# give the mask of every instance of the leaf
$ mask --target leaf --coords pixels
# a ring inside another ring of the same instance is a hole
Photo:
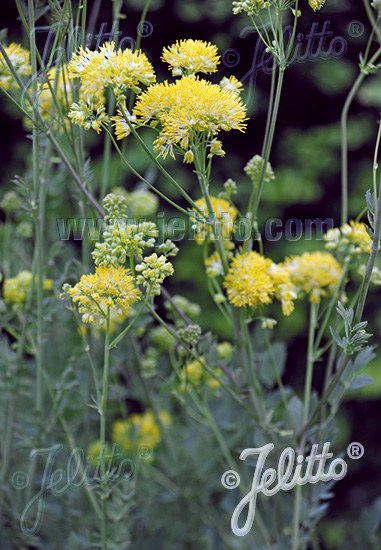
[[[372,377],[368,375],[361,375],[354,379],[351,383],[348,389],[351,390],[356,390],[374,383],[372,382],[374,382]]]
[[[374,535],[379,527],[381,522],[381,496],[380,498],[375,499],[370,507],[362,511],[361,518],[361,523],[366,533],[369,533],[370,536]]]
[[[366,366],[369,365],[367,364],[377,356],[374,352],[376,346],[371,346],[366,349],[360,352],[356,357],[353,362],[353,372],[357,372],[361,370]]]
[[[296,430],[298,431],[302,426],[302,419],[303,405],[301,401],[297,396],[293,396],[289,402],[289,408],[295,429]]]

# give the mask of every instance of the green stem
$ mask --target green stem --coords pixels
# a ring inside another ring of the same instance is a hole
[[[190,355],[200,363],[209,375],[220,383],[221,387],[225,389],[237,402],[242,408],[246,410],[253,419],[258,422],[258,418],[253,413],[250,409],[234,391],[222,380],[217,376],[213,370],[209,368],[204,361],[200,358],[198,354],[188,347],[185,342],[181,339],[177,333],[173,330],[167,324],[155,311],[149,304],[148,308],[153,316],[184,348]]]
[[[151,152],[145,143],[139,135],[134,127],[131,123],[122,105],[118,105],[123,115],[128,126],[140,145],[151,160],[158,168],[159,170],[164,176],[179,192],[199,214],[203,215],[203,213],[191,198],[176,181],[166,170],[157,159]]]
[[[102,501],[103,499],[102,514],[101,533],[102,541],[102,550],[107,550],[107,502],[108,482],[106,478],[106,467],[105,463],[106,445],[106,429],[107,395],[109,372],[109,362],[110,352],[109,343],[110,321],[110,306],[107,310],[106,326],[104,350],[103,384],[103,389],[100,416],[100,445],[101,449],[100,454],[100,465],[102,480]]]
[[[148,292],[146,297],[142,305],[135,316],[125,329],[109,344],[109,350],[110,350],[115,347],[118,343],[127,333],[141,314],[144,308],[147,304],[150,296],[150,292]]]
[[[354,83],[348,95],[343,108],[341,116],[341,181],[342,193],[341,216],[341,223],[342,225],[346,223],[348,219],[348,147],[347,134],[348,114],[352,103],[358,91],[367,75],[365,72],[361,72]],[[373,65],[381,54],[381,49],[379,49],[372,57],[369,62],[369,65]]]
[[[312,387],[312,382],[314,362],[314,339],[317,317],[318,305],[314,303],[311,303],[310,308],[310,315],[308,341],[307,360],[307,369],[305,382],[304,399],[302,417],[303,424],[305,423],[308,417]],[[302,495],[302,485],[297,485],[295,493],[293,521],[292,550],[299,550],[300,523]],[[301,452],[305,451],[304,450],[306,440],[304,435],[303,435],[300,446]]]

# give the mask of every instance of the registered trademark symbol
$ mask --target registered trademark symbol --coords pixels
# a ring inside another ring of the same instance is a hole
[[[348,34],[352,37],[357,38],[362,36],[364,32],[365,28],[363,23],[361,21],[355,20],[348,25]]]
[[[347,454],[351,459],[355,459],[355,460],[359,459],[364,455],[365,451],[363,445],[357,442],[352,442],[347,448]]]

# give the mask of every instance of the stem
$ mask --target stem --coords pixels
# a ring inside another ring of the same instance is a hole
[[[210,376],[219,382],[222,388],[223,388],[239,403],[242,408],[246,410],[251,417],[258,423],[258,419],[253,413],[250,409],[234,391],[222,380],[215,374],[213,370],[209,368],[203,360],[192,350],[187,346],[175,331],[170,328],[167,324],[155,311],[149,304],[148,308],[153,316],[184,348],[190,355],[200,363]]]
[[[150,290],[147,294],[146,298],[138,312],[132,320],[128,325],[109,345],[109,350],[110,350],[116,346],[117,344],[127,333],[138,318],[147,304],[150,296]]]
[[[341,217],[341,223],[342,225],[346,223],[348,218],[348,150],[347,133],[348,113],[351,105],[358,91],[367,75],[365,72],[361,72],[358,76],[351,89],[345,102],[341,116],[341,169],[342,177],[341,175],[342,194]],[[381,53],[381,49],[379,49],[372,57],[369,62],[369,65],[373,65]]]
[[[307,369],[305,383],[304,398],[302,418],[303,424],[307,421],[310,406],[310,400],[312,387],[312,383],[314,360],[314,339],[317,316],[318,305],[314,303],[311,303],[310,308],[310,316],[308,340],[307,361]],[[295,493],[293,523],[293,527],[292,550],[299,550],[299,543],[300,523],[302,496],[302,485],[297,485]],[[303,452],[306,440],[305,435],[303,435],[301,441],[300,448]]]
[[[100,462],[102,481],[102,490],[103,508],[101,528],[102,544],[102,550],[107,550],[107,488],[108,482],[106,476],[105,460],[106,444],[106,415],[107,395],[109,368],[109,360],[110,352],[109,343],[110,321],[110,306],[107,310],[106,327],[104,353],[103,384],[103,390],[100,414],[100,445],[101,449],[100,456]]]
[[[272,111],[271,121],[268,138],[265,137],[266,143],[264,159],[262,164],[260,176],[258,183],[253,189],[249,201],[248,214],[253,221],[255,221],[262,193],[266,172],[267,165],[270,157],[278,113],[284,75],[284,68],[280,67],[279,70],[277,86],[273,109]],[[251,241],[250,232],[243,248],[246,253],[250,246]]]
[[[35,218],[35,232],[37,252],[37,338],[36,361],[37,365],[36,382],[36,410],[42,412],[42,380],[43,358],[43,241],[42,241],[44,221],[43,202],[43,191],[39,175],[39,143],[37,127],[37,111],[33,110],[33,117],[32,143],[33,173],[33,195],[34,205],[37,210],[37,215]],[[37,64],[36,53],[35,32],[30,33],[31,68],[32,80],[32,97],[34,101],[37,96]],[[33,0],[28,0],[29,25],[31,29],[34,29],[34,5]],[[32,284],[34,287],[34,280]]]

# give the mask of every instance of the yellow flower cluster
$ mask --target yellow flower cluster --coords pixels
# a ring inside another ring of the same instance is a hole
[[[31,73],[30,52],[26,50],[19,44],[12,43],[8,46],[5,46],[5,51],[18,75],[21,77],[29,76]],[[7,91],[15,82],[2,53],[0,53],[0,86]]]
[[[247,254],[237,254],[233,260],[225,279],[224,285],[227,290],[229,300],[234,306],[239,307],[248,306],[254,308],[259,305],[272,303],[274,297],[281,300],[284,315],[289,315],[294,309],[293,301],[296,297],[296,293],[290,278],[288,270],[283,266],[278,266],[268,259],[253,251]]]
[[[173,71],[174,76],[182,75],[184,70],[185,74],[195,74],[199,72],[210,73],[217,71],[217,66],[220,62],[220,57],[217,53],[217,47],[209,43],[199,40],[188,39],[179,41],[175,44],[163,50],[162,60],[167,63]]]
[[[138,451],[140,445],[146,445],[153,448],[159,444],[162,438],[159,425],[156,420],[155,415],[152,410],[148,410],[142,414],[133,414],[126,420],[119,420],[113,423],[112,428],[112,437],[113,441],[121,446],[125,451],[130,452]],[[170,414],[164,410],[158,412],[158,418],[164,427],[168,427],[172,421]]]
[[[204,368],[201,362],[195,359],[187,363],[181,372],[180,376],[181,380],[180,390],[184,393],[189,385],[197,389],[202,389],[205,385],[212,389],[216,389],[220,386],[220,382],[209,374]],[[219,367],[214,370],[216,376],[220,376],[223,372]],[[200,356],[200,361],[205,362],[204,356]]]
[[[32,281],[32,272],[25,270],[19,272],[16,276],[5,280],[3,286],[3,292],[4,302],[11,307],[13,311],[20,311],[25,304],[30,286]],[[43,279],[43,290],[51,290],[52,286],[52,279]],[[37,276],[35,279],[35,288],[37,285]]]
[[[292,256],[286,259],[284,265],[289,271],[291,281],[296,288],[299,294],[308,294],[311,302],[315,303],[319,303],[322,297],[331,295],[337,287],[342,273],[342,268],[338,261],[329,253],[319,251],[311,253],[306,252],[300,256]]]
[[[115,49],[115,42],[107,42],[97,51],[84,50],[81,46],[76,54],[74,54],[68,66],[70,78],[80,77],[82,93],[88,98],[99,97],[99,94],[106,88],[110,87],[118,99],[122,98],[123,94],[130,88],[137,94],[142,90],[137,85],[141,83],[147,86],[155,81],[155,75],[152,66],[145,55],[140,50],[134,52],[130,49]]]
[[[234,225],[237,215],[237,211],[228,200],[217,198],[212,196],[210,199],[213,210],[215,214],[222,238],[225,240],[229,239],[234,229]],[[204,224],[200,221],[194,226],[196,230],[196,240],[199,245],[203,243],[207,235],[215,239],[215,229],[210,225]],[[198,208],[208,216],[210,215],[205,199],[201,198],[194,202]]]
[[[316,11],[320,9],[324,6],[326,0],[309,0],[309,4],[314,11]]]
[[[106,113],[104,104],[94,104],[93,98],[89,97],[86,101],[80,99],[79,103],[73,103],[70,111],[68,115],[72,122],[82,127],[86,130],[94,129],[99,134],[102,128],[102,124],[108,125],[109,118]]]
[[[134,286],[134,280],[129,271],[122,267],[109,266],[109,267],[100,266],[96,268],[96,273],[82,276],[80,280],[74,287],[67,290],[69,295],[75,303],[79,305],[79,311],[82,315],[82,321],[85,323],[92,323],[99,320],[102,326],[107,315],[107,308],[121,315],[126,315],[134,302],[140,298],[140,291]]]
[[[211,154],[224,154],[221,148],[221,142],[213,139],[220,130],[228,131],[232,129],[244,131],[246,127],[245,121],[246,109],[237,93],[192,75],[183,77],[170,85],[167,81],[163,83],[152,86],[145,92],[140,95],[134,108],[133,114],[141,124],[151,123],[153,126],[160,122],[161,128],[159,136],[154,143],[154,150],[165,158],[168,153],[174,158],[173,146],[178,146],[182,149],[187,151],[186,162],[192,162],[194,153],[191,149],[200,137],[206,138],[211,149]]]
[[[324,237],[326,241],[326,248],[351,255],[358,255],[364,253],[370,254],[371,251],[372,241],[366,230],[365,224],[351,220],[349,224],[345,224],[340,228],[335,228],[328,231]]]
[[[40,108],[40,112],[45,119],[48,119],[52,111],[52,106],[54,111],[59,108],[62,110],[65,115],[66,115],[69,109],[69,105],[71,104],[73,95],[72,92],[72,86],[69,79],[66,65],[57,69],[54,67],[47,72],[43,80],[38,82],[38,101]],[[52,94],[52,90],[54,94],[54,100]]]

